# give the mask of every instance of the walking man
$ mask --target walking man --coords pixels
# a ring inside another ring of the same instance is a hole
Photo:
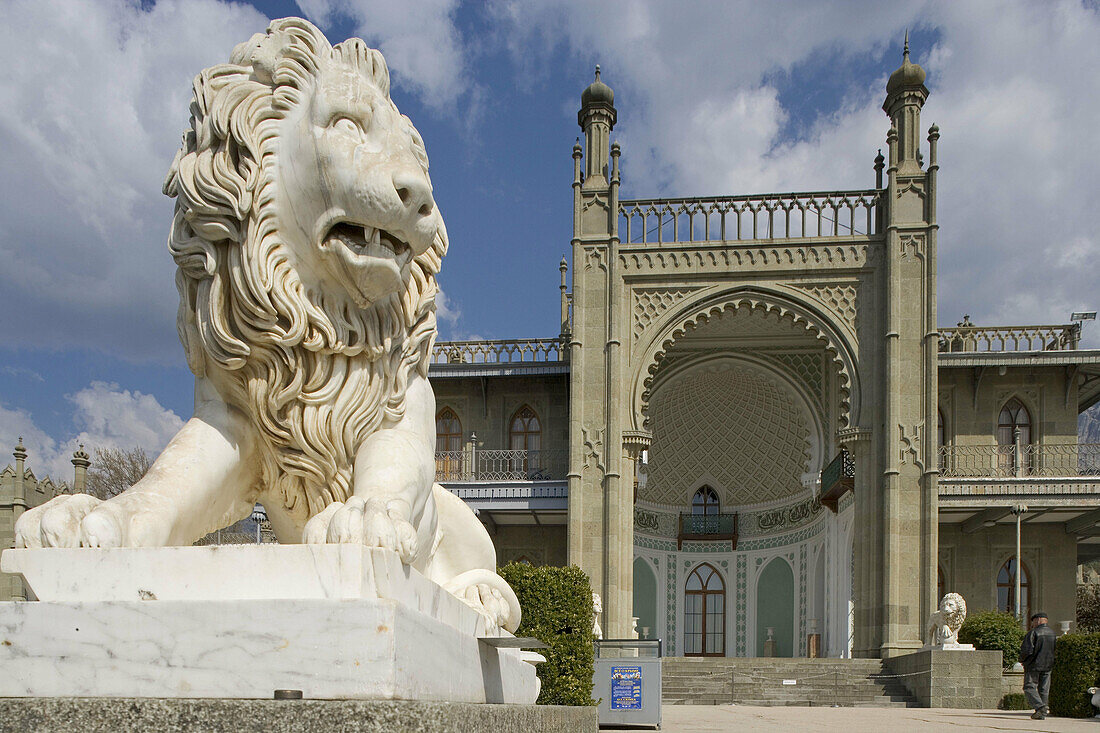
[[[1035,710],[1031,717],[1037,720],[1043,720],[1049,713],[1049,693],[1051,672],[1054,662],[1056,636],[1047,624],[1048,619],[1044,612],[1037,612],[1030,617],[1031,628],[1024,638],[1019,659],[1025,670],[1023,689],[1029,703]]]

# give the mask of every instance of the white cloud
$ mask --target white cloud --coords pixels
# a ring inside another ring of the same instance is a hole
[[[881,109],[886,76],[901,60],[882,53],[909,26],[934,31],[939,40],[934,48],[914,48],[915,58],[927,68],[930,94],[922,125],[940,124],[940,323],[955,323],[966,311],[978,324],[1065,323],[1071,310],[1097,309],[1096,270],[1083,265],[1100,257],[1100,234],[1094,202],[1100,197],[1100,180],[1093,169],[1100,156],[1100,142],[1093,130],[1100,108],[1100,76],[1089,72],[1100,66],[1100,18],[1094,6],[1075,2],[934,2],[903,4],[837,2],[674,4],[658,2],[592,3],[575,1],[550,4],[494,2],[493,15],[509,27],[513,53],[531,74],[563,35],[572,53],[603,65],[603,78],[615,88],[620,124],[615,134],[622,142],[625,195],[691,195],[871,187],[874,152],[883,145],[888,123]],[[794,141],[783,137],[788,111],[778,102],[776,76],[821,73],[821,58],[842,66],[849,60],[882,61],[882,76],[872,84],[854,78],[837,100]],[[1100,346],[1100,329],[1086,330],[1086,343]]]
[[[80,443],[91,456],[96,448],[112,448],[125,450],[138,447],[154,458],[185,422],[173,412],[163,407],[154,396],[135,391],[119,389],[119,385],[97,381],[67,398],[73,404],[72,432],[60,439],[50,436],[36,425],[32,415],[25,411],[7,409],[0,405],[0,448],[13,449],[21,436],[28,453],[27,464],[39,478],[49,474],[55,481],[72,482],[73,468],[71,464],[72,453]]]
[[[32,347],[95,347],[125,356],[178,361],[179,353],[174,328],[173,264],[165,245],[172,204],[159,190],[187,122],[191,80],[199,68],[226,61],[233,45],[266,28],[267,19],[249,6],[205,0],[164,0],[147,9],[134,0],[17,0],[5,4],[0,39],[0,147],[6,155],[0,174],[0,276],[0,310],[22,316],[0,320],[0,339]]]
[[[394,2],[390,0],[298,0],[299,7],[308,18],[318,24],[328,24],[338,17],[346,17],[354,22],[356,35],[381,50],[396,81],[418,94],[427,104],[440,109],[450,106],[463,94],[475,91],[460,33],[453,20],[458,0],[421,0],[415,3]],[[334,43],[345,39],[329,38]]]

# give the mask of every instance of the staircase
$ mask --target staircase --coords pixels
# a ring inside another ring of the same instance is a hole
[[[880,659],[735,658],[665,657],[662,663],[662,701],[667,704],[736,704],[756,706],[829,706],[911,707],[917,705],[900,680],[887,676]]]

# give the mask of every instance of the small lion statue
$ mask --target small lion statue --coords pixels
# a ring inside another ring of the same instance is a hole
[[[87,495],[64,495],[23,514],[15,527],[17,547],[125,547],[184,546],[247,515],[261,501],[280,542],[355,543],[388,549],[508,630],[515,631],[521,616],[515,594],[497,574],[493,543],[469,506],[434,482],[435,397],[426,377],[436,330],[436,278],[449,241],[433,197],[425,146],[418,132],[391,100],[388,68],[381,54],[357,38],[332,46],[314,25],[287,17],[233,50],[229,62],[203,70],[194,80],[190,123],[163,187],[177,201],[168,244],[177,265],[178,330],[195,383],[195,413],[134,487],[104,502]]]
[[[944,595],[940,602],[939,610],[930,615],[929,624],[931,637],[930,646],[959,646],[958,633],[966,617],[967,610],[964,598],[959,593],[951,592]]]

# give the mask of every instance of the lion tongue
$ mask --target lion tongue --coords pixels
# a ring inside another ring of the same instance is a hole
[[[379,244],[380,231],[374,228],[358,226],[343,222],[333,226],[325,240],[337,240],[341,242],[351,250],[357,252],[362,250],[369,244]]]

